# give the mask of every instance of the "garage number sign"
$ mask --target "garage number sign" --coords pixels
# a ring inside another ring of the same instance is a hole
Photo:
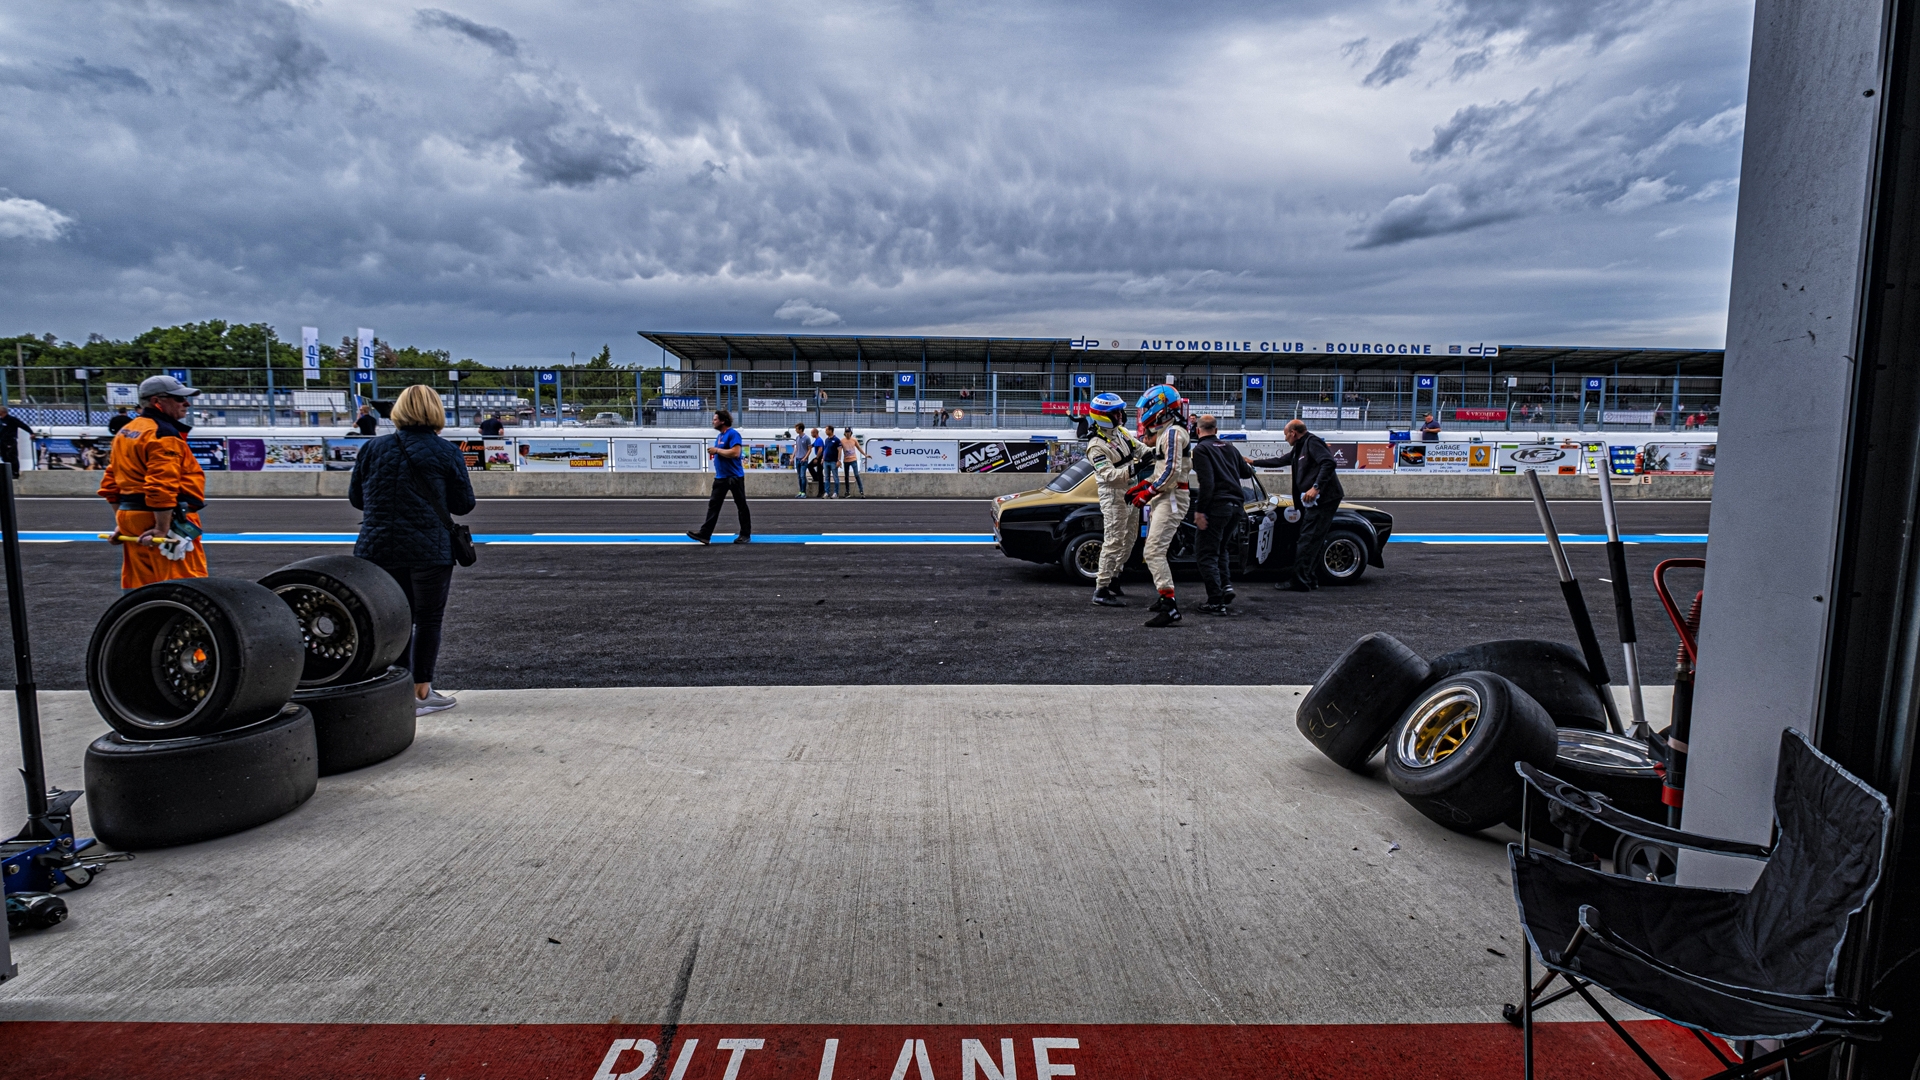
[[[1600,377],[1590,377],[1585,380],[1585,390],[1592,392],[1600,392],[1604,391],[1604,378]]]
[[[1072,386],[1076,388],[1092,388],[1094,384],[1093,373],[1073,373],[1072,378]]]
[[[1436,377],[1431,375],[1425,375],[1423,376],[1417,376],[1417,389],[1424,390],[1430,390],[1435,388],[1436,384]]]
[[[538,374],[538,383],[545,385],[557,384],[557,372],[553,371],[540,371]]]
[[[739,373],[736,371],[722,371],[718,373],[718,381],[719,385],[730,386],[737,386],[739,383]]]
[[[1245,384],[1247,389],[1264,389],[1264,375],[1247,375]]]
[[[902,372],[898,374],[898,386],[910,387],[915,385],[916,378],[914,373]]]

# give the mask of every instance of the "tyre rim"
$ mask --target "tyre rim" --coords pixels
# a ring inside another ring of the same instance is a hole
[[[1097,539],[1087,539],[1080,543],[1075,553],[1075,564],[1081,574],[1089,579],[1098,577],[1100,560],[1101,542]]]
[[[1356,543],[1349,538],[1337,537],[1326,545],[1323,555],[1323,566],[1328,574],[1336,578],[1352,577],[1360,563],[1360,556]]]
[[[1675,861],[1671,852],[1658,845],[1644,843],[1635,845],[1630,850],[1626,866],[1621,872],[1636,879],[1656,883],[1674,881],[1676,874]]]
[[[321,587],[305,584],[291,584],[278,587],[275,592],[293,609],[300,626],[307,659],[301,684],[323,683],[338,675],[352,660],[359,648],[357,628],[351,613],[339,597]]]
[[[167,600],[153,600],[136,606],[123,613],[108,632],[101,653],[103,670],[96,681],[117,713],[129,722],[145,730],[164,731],[186,724],[198,714],[219,679],[221,658],[213,630],[200,614],[184,604]],[[146,654],[146,663],[137,681],[146,685],[125,685],[124,676],[114,671],[113,658],[125,655],[125,650]]]
[[[1476,691],[1466,686],[1451,686],[1429,697],[1420,703],[1402,729],[1396,745],[1396,753],[1402,765],[1412,769],[1429,768],[1443,761],[1457,751],[1470,737],[1481,715],[1481,701]]]

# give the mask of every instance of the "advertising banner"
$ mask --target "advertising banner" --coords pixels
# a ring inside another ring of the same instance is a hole
[[[1394,467],[1394,446],[1390,443],[1360,443],[1356,445],[1355,468],[1362,471],[1391,471]]]
[[[1463,407],[1454,409],[1454,417],[1455,421],[1476,422],[1488,422],[1501,423],[1507,419],[1507,410],[1503,408],[1467,408]]]
[[[1603,410],[1600,421],[1604,424],[1651,425],[1655,423],[1656,417],[1656,411],[1652,410],[1638,411],[1618,410]]]
[[[1260,441],[1244,441],[1237,443],[1236,447],[1245,459],[1262,459],[1276,457],[1287,452],[1291,448],[1286,442]]]
[[[137,407],[139,403],[138,394],[138,384],[120,383],[105,383],[106,391],[106,397],[105,404],[109,407]]]
[[[1502,444],[1498,449],[1497,466],[1499,473],[1514,474],[1530,471],[1558,475],[1574,475],[1579,470],[1579,447],[1571,442],[1559,445],[1537,444]]]
[[[609,439],[573,439],[533,438],[517,440],[517,468],[523,471],[555,471],[604,470],[609,466]]]
[[[1327,442],[1327,446],[1334,459],[1337,470],[1354,470],[1358,444],[1354,442]]]
[[[1409,471],[1422,470],[1426,462],[1426,448],[1432,444],[1408,442],[1397,444],[1398,448],[1395,458],[1395,471]]]
[[[743,445],[743,454],[746,469],[792,469],[792,441],[782,442],[752,442]]]
[[[265,462],[265,448],[263,440],[252,438],[232,438],[226,440],[227,446],[229,471],[261,471]]]
[[[876,473],[955,473],[959,471],[959,443],[955,441],[935,441],[872,439],[865,443],[872,459],[868,472]]]
[[[650,440],[630,439],[614,439],[611,444],[613,469],[617,472],[646,471],[651,469],[649,446]]]
[[[1306,420],[1361,420],[1364,416],[1364,407],[1357,406],[1309,405],[1299,405],[1298,410],[1298,418]]]
[[[811,404],[804,398],[791,399],[749,398],[747,405],[748,411],[803,412],[810,410]]]
[[[898,399],[886,402],[886,411],[897,413],[911,413],[916,411],[916,403],[919,412],[938,412],[942,410],[944,403],[939,400],[924,400],[917,403],[910,399]]]
[[[1717,444],[1648,443],[1643,450],[1642,471],[1653,473],[1710,473],[1714,471]]]
[[[261,468],[266,471],[323,471],[326,467],[326,440],[318,437],[305,438],[268,438],[263,440],[263,463]]]
[[[449,442],[461,451],[465,467],[471,471],[485,469],[485,439],[450,439]],[[328,440],[329,468],[333,467],[333,440]]]
[[[302,366],[304,379],[315,379],[320,377],[319,330],[315,327],[302,327]]]
[[[1634,476],[1638,470],[1639,448],[1631,445],[1616,445],[1609,445],[1609,462],[1612,474],[1616,476]]]
[[[1461,473],[1492,472],[1495,467],[1495,448],[1492,444],[1442,441],[1421,444],[1425,450],[1420,466],[1411,466],[1429,473]]]
[[[189,449],[199,463],[203,471],[227,471],[227,453],[225,440],[214,438],[188,438]]]
[[[325,470],[330,471],[350,471],[354,468],[359,450],[367,442],[366,438],[328,438],[324,440],[325,454]]]
[[[1051,456],[1050,443],[969,442],[960,444],[960,471],[969,473],[1002,472],[1040,473],[1049,471]]]
[[[503,438],[491,438],[483,440],[485,469],[491,471],[511,471],[514,466],[514,459],[510,440]]]
[[[1076,441],[1054,441],[1047,443],[1049,449],[1048,472],[1059,473],[1085,458],[1085,443]]]
[[[664,396],[657,400],[657,408],[664,411],[701,411],[705,409],[704,399],[700,397]]]
[[[99,471],[105,469],[110,457],[109,437],[48,438],[36,440],[36,452],[39,469]]]
[[[672,440],[651,440],[649,468],[655,471],[703,471],[708,468],[704,442]]]

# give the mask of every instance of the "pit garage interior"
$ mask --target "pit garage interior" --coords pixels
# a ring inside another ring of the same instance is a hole
[[[1497,1018],[1520,984],[1521,945],[1500,835],[1469,838],[1434,827],[1371,777],[1332,767],[1292,730],[1300,686],[982,685],[962,686],[709,687],[486,691],[423,721],[417,745],[389,763],[327,779],[301,812],[223,840],[146,854],[92,885],[83,917],[11,943],[20,974],[0,987],[0,1046],[10,1076],[523,1076],[704,1080],[1135,1076],[1519,1076],[1519,1034]],[[1915,238],[1920,194],[1915,11],[1907,4],[1813,5],[1758,3],[1685,826],[1691,831],[1765,844],[1779,733],[1791,727],[1893,802],[1894,831],[1873,901],[1855,916],[1836,978],[1841,991],[1892,1010],[1881,1040],[1849,1049],[1824,1076],[1907,1078],[1920,1051],[1910,960],[1920,948],[1920,847],[1912,783],[1920,646],[1915,520],[1920,464]],[[1640,1076],[1601,1025],[1543,1015],[1541,1076]],[[84,693],[42,694],[50,782],[77,787],[81,750],[102,728]],[[1680,1076],[1714,1066],[1696,1044],[1651,1021],[1637,1029]],[[1686,855],[1680,883],[1744,888],[1755,864]],[[0,814],[24,815],[16,788],[0,796]]]

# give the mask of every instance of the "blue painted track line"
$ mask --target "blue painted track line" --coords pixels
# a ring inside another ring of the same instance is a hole
[[[839,545],[856,546],[879,545],[993,545],[992,533],[825,533],[821,534],[760,534],[753,541],[760,544]],[[682,533],[535,533],[527,534],[475,534],[475,543],[514,546],[547,546],[590,545],[615,546],[688,545],[695,543]],[[316,545],[353,543],[357,534],[342,532],[250,532],[205,534],[205,541],[212,544],[285,544]],[[1542,544],[1545,538],[1535,533],[1410,533],[1393,535],[1389,542],[1442,545]],[[95,532],[23,531],[23,543],[102,542]],[[1625,543],[1705,544],[1708,534],[1678,533],[1674,534],[1629,534],[1622,537]],[[1562,534],[1564,544],[1602,544],[1607,540],[1603,534]],[[714,534],[714,543],[730,543],[734,534]]]

